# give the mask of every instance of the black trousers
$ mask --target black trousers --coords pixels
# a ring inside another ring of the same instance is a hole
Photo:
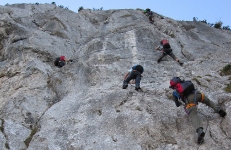
[[[167,55],[171,56],[174,60],[176,60],[176,56],[173,54],[172,49],[163,49],[163,51],[162,49],[163,53],[158,59],[159,61],[164,57]]]

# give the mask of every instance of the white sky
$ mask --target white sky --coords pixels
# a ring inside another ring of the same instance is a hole
[[[103,10],[114,9],[134,9],[138,8],[143,9],[149,8],[153,11],[160,14],[173,19],[177,20],[192,21],[195,16],[198,20],[202,20],[206,19],[208,23],[215,23],[219,21],[223,21],[223,26],[229,25],[231,28],[231,9],[230,11],[231,4],[231,0],[112,0],[114,1],[106,0],[50,0],[0,0],[0,5],[20,3],[39,3],[43,4],[47,3],[50,4],[55,1],[56,5],[61,5],[68,8],[70,10],[77,12],[82,5],[85,9],[94,9],[92,8],[98,9],[103,7]]]

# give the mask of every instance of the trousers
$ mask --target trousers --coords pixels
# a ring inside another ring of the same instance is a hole
[[[140,87],[141,75],[142,74],[138,71],[134,71],[134,70],[129,74],[131,75],[127,75],[129,76],[124,80],[123,84],[126,85],[131,81],[129,80],[135,79],[135,83],[136,87]]]
[[[217,114],[220,109],[222,109],[218,106],[219,105],[215,103],[201,93],[199,92],[198,92],[195,94],[193,93],[189,95],[185,101],[186,106],[190,103],[194,103],[198,104],[200,102],[206,105],[211,108],[212,108]],[[201,118],[198,116],[197,105],[195,106],[193,106],[187,109],[189,120],[191,121],[192,125],[195,129],[198,129],[199,127],[203,127]]]

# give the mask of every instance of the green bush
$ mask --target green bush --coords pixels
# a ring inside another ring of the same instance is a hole
[[[196,81],[198,85],[201,85],[200,81],[196,78],[191,79],[195,81]]]
[[[9,144],[7,143],[5,143],[5,147],[6,149],[10,149]]]
[[[175,38],[175,35],[173,33],[168,36],[171,36],[173,38]]]
[[[206,24],[207,24],[207,20],[205,19],[199,22],[202,22]]]
[[[224,67],[223,68],[221,71],[221,75],[231,75],[231,64],[228,64]]]
[[[28,147],[33,137],[36,133],[38,130],[39,129],[36,128],[32,129],[32,130],[29,137],[24,141],[25,145]]]
[[[228,86],[224,88],[225,91],[229,93],[231,93],[231,83],[227,85]]]
[[[227,30],[231,30],[229,26],[223,26],[222,29]]]
[[[92,9],[95,11],[102,11],[103,9],[103,7],[102,7],[98,9],[94,8]]]
[[[217,21],[214,25],[214,29],[215,28],[221,29],[223,23],[220,21],[218,23]]]
[[[79,12],[84,9],[82,5],[80,8],[79,6],[78,12]]]

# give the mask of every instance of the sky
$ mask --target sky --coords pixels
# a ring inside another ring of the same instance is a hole
[[[194,17],[200,20],[205,20],[209,23],[215,23],[220,21],[223,22],[223,26],[227,26],[231,27],[231,0],[112,0],[114,1],[108,0],[52,0],[0,0],[0,5],[4,6],[5,4],[28,3],[38,3],[43,4],[47,3],[50,4],[55,1],[56,5],[61,5],[75,12],[78,12],[79,7],[83,7],[85,9],[94,9],[92,8],[98,9],[103,8],[103,10],[116,9],[136,9],[138,8],[143,9],[150,8],[152,11],[175,20],[192,21]]]

